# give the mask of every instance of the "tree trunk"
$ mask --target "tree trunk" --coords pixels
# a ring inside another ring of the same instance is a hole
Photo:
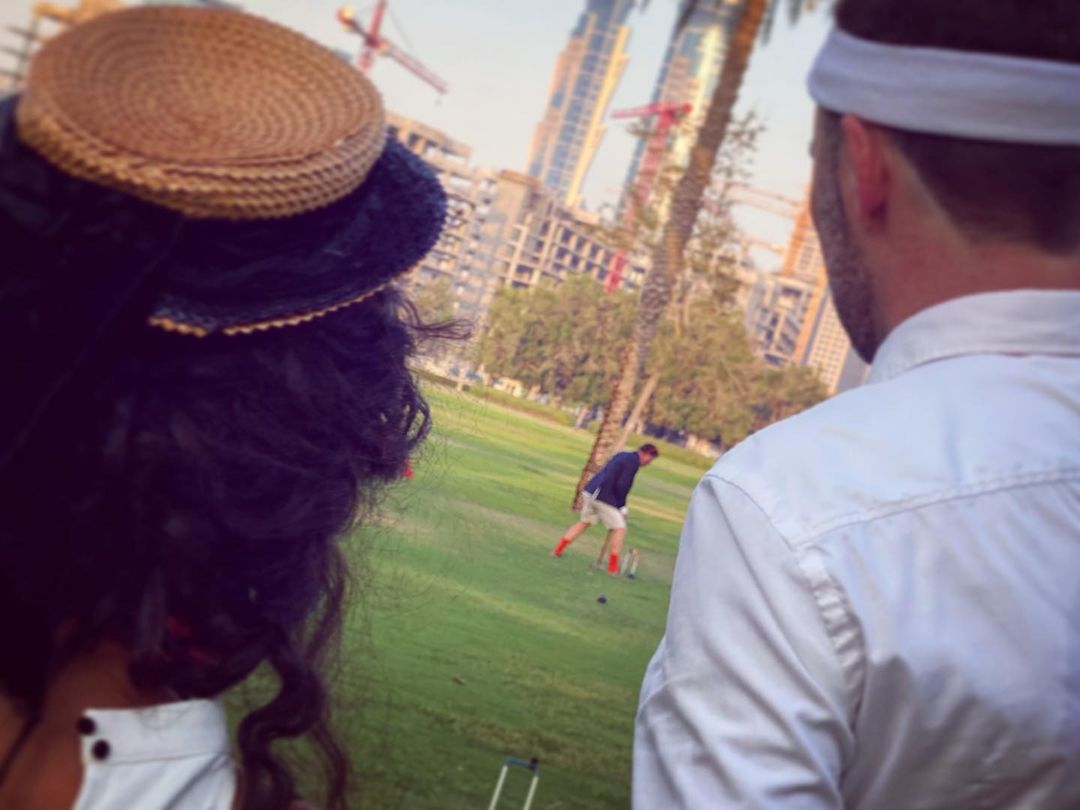
[[[574,495],[574,508],[579,509],[581,488],[610,456],[648,352],[670,302],[674,285],[682,270],[682,260],[715,165],[716,157],[730,123],[740,87],[759,31],[768,0],[745,0],[726,54],[719,78],[692,150],[689,164],[675,187],[660,242],[652,253],[652,265],[643,284],[636,314],[632,338],[624,352],[618,375],[600,428]]]
[[[654,373],[647,378],[646,382],[613,450],[614,454],[621,451],[627,443],[631,434],[641,422],[644,411],[659,382],[659,375]]]
[[[583,470],[575,491],[571,507],[573,511],[579,511],[581,507],[581,490],[591,477],[605,464],[612,453],[624,417],[628,410],[637,377],[637,369],[640,363],[635,343],[629,342],[625,346],[620,363],[618,378],[609,402],[604,411],[600,426],[588,462]]]
[[[574,422],[573,426],[575,429],[584,427],[586,418],[591,409],[587,405],[583,404],[579,406]]]

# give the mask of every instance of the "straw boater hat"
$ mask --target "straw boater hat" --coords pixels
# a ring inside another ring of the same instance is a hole
[[[132,8],[102,16],[54,37],[35,57],[23,95],[0,102],[0,245],[6,256],[0,268],[0,335],[6,354],[23,347],[1,373],[24,392],[3,406],[4,439],[35,412],[115,319],[135,317],[144,327],[217,340],[302,323],[373,295],[417,262],[437,240],[445,215],[445,195],[427,166],[387,135],[383,105],[372,83],[339,57],[295,32],[256,17],[226,10],[155,6]]]

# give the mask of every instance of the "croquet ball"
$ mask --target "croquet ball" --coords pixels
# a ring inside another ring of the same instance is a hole
[[[601,604],[606,604],[607,600],[605,596],[601,594],[597,599],[597,602]]]

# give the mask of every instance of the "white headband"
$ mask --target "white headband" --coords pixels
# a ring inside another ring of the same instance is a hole
[[[809,93],[821,107],[840,113],[849,113],[876,123],[917,132],[972,139],[1046,145],[1080,145],[1080,65],[1054,61],[942,49],[879,44],[832,29],[809,75]]]

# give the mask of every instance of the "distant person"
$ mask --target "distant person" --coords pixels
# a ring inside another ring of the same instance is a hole
[[[335,54],[288,29],[234,11],[141,5],[101,16],[51,38],[35,56],[23,94],[0,102],[0,365],[0,493],[0,808],[47,810],[282,810],[297,807],[300,771],[324,810],[344,810],[350,754],[334,733],[326,663],[333,660],[350,579],[339,539],[357,522],[366,523],[383,487],[400,479],[411,451],[429,431],[429,411],[407,366],[418,340],[427,334],[392,281],[415,264],[439,237],[446,198],[430,169],[387,135],[382,102],[371,82]],[[227,719],[221,697],[258,672],[258,685]],[[286,746],[306,739],[302,769]],[[350,542],[350,558],[362,553],[361,533]]]
[[[588,481],[582,491],[582,507],[579,520],[565,532],[552,553],[556,557],[561,557],[568,546],[590,526],[599,522],[607,529],[607,534],[598,559],[599,564],[608,555],[607,572],[616,576],[619,572],[619,555],[626,530],[627,498],[638,470],[646,466],[660,455],[655,445],[646,443],[634,451],[628,451],[616,454],[607,464]]]
[[[873,366],[869,383],[756,434],[726,454],[705,477],[691,500],[677,557],[666,633],[645,675],[636,727],[632,801],[639,810],[717,808],[848,810],[1076,810],[1080,801],[1080,2],[1071,0],[838,0],[836,23],[810,75],[810,93],[818,103],[811,202],[837,312],[857,352]]]

